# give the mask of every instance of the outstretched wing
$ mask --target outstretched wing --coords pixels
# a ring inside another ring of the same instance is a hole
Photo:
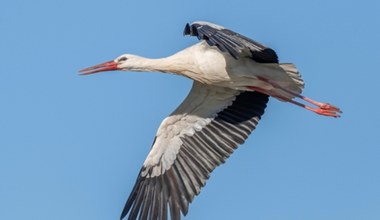
[[[218,25],[212,23],[206,22],[194,22],[194,23],[186,25],[184,31],[184,35],[197,36],[201,40],[205,40],[210,46],[214,46],[218,47],[221,51],[230,53],[229,54],[237,60],[242,55],[250,57],[257,62],[264,63],[278,63],[278,58],[274,50],[263,45],[249,38],[230,30]]]
[[[151,150],[138,176],[134,187],[127,201],[121,216],[121,220],[129,213],[128,220],[134,220],[138,218],[144,220],[167,220],[169,211],[172,220],[180,220],[181,214],[186,215],[188,211],[188,207],[195,196],[199,194],[201,189],[205,184],[211,172],[228,158],[238,146],[244,142],[248,136],[255,128],[263,113],[268,101],[268,96],[257,92],[245,92],[219,87],[211,86],[195,82],[188,96],[174,112],[161,123]]]

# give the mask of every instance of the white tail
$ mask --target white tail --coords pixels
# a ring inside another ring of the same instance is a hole
[[[304,88],[304,81],[303,81],[299,72],[295,65],[291,63],[281,63],[280,66],[288,75],[295,83],[296,87],[290,88],[291,90],[300,94]]]

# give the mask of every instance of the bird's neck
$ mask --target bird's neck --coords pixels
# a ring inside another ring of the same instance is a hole
[[[131,70],[141,72],[157,72],[172,73],[181,75],[185,75],[182,73],[186,70],[185,69],[184,61],[173,55],[168,57],[156,59],[141,57],[138,58],[138,63],[135,68],[134,66]]]

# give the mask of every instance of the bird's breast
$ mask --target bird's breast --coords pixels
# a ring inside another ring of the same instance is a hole
[[[189,77],[197,81],[208,84],[213,85],[223,82],[230,81],[230,78],[227,71],[227,61],[225,55],[220,50],[213,46],[211,47],[204,43],[200,43],[191,48],[191,67],[189,72],[190,76]]]

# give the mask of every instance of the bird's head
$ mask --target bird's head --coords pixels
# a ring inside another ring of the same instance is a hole
[[[127,54],[123,54],[115,59],[110,61],[105,62],[97,65],[80,70],[81,75],[87,75],[96,73],[100,72],[117,70],[132,71],[138,70],[139,64],[141,61],[141,57],[135,55]]]

